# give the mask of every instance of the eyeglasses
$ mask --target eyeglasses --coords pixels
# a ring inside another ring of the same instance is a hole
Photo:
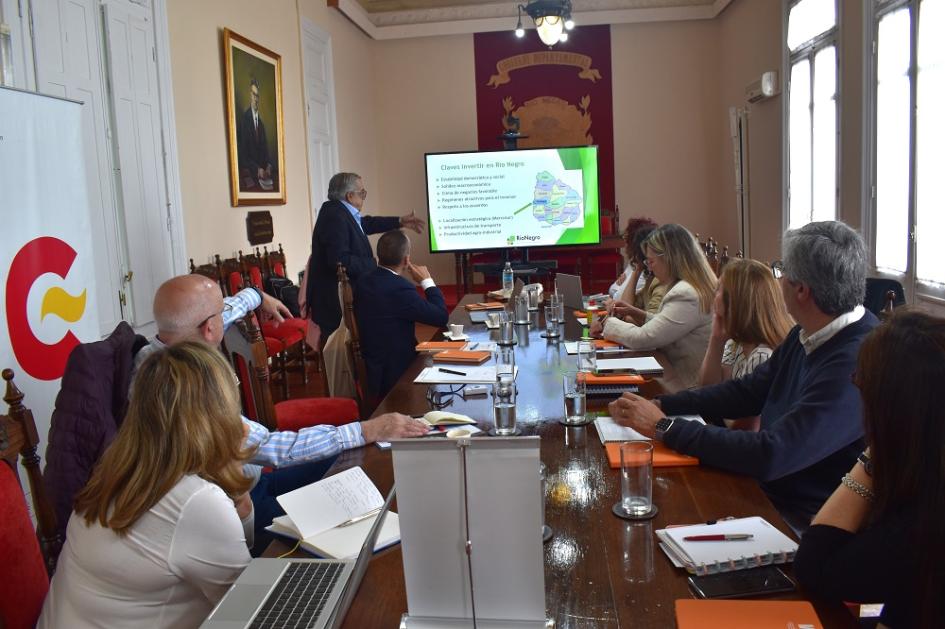
[[[784,265],[782,261],[778,260],[771,262],[770,267],[772,271],[774,278],[780,280],[784,275]]]
[[[362,200],[367,198],[367,189],[363,188],[357,191],[352,191],[352,194],[359,196]]]
[[[225,303],[220,313],[211,314],[200,322],[197,327],[197,329],[201,329],[212,319],[219,314],[220,318],[225,318],[225,315],[231,311],[233,307],[229,303]]]

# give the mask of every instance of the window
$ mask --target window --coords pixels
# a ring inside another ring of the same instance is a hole
[[[945,129],[940,112],[945,104],[945,43],[941,35],[945,30],[945,6],[938,0],[876,0],[873,4],[873,33],[868,40],[872,55],[871,96],[874,100],[872,127],[872,202],[869,207],[874,264],[879,273],[900,279],[908,292],[929,297],[945,297],[945,247],[934,241],[945,229],[945,216],[940,207],[945,190],[945,181],[941,175],[945,162]]]
[[[836,218],[838,188],[837,183],[838,111],[837,11],[836,0],[792,0],[788,6],[788,24],[786,44],[789,52],[789,84],[787,120],[788,155],[787,198],[787,224],[793,229],[815,220],[831,220]]]

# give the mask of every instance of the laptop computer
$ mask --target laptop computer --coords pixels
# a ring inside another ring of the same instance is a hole
[[[556,273],[556,283],[557,289],[563,300],[564,305],[568,308],[576,310],[583,310],[585,306],[582,288],[581,277],[577,275],[573,275],[562,273]]]
[[[372,557],[375,545],[395,492],[392,488],[367,537],[356,560],[298,559],[258,558],[251,562],[200,627],[215,629],[304,627],[311,629],[338,629],[355,596]]]

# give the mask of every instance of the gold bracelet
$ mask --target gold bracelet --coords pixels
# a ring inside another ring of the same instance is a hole
[[[875,499],[875,495],[873,491],[855,479],[847,472],[841,479],[842,484],[862,498],[871,502]]]

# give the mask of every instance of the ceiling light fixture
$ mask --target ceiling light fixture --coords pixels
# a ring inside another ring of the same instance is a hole
[[[515,33],[518,37],[524,37],[524,30],[522,26],[522,15],[523,11],[533,19],[540,39],[546,45],[550,47],[560,42],[567,41],[568,37],[567,30],[571,30],[574,26],[571,14],[571,0],[530,0],[527,5],[518,4],[518,21]]]

